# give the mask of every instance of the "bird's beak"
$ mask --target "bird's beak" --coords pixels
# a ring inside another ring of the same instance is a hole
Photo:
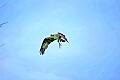
[[[65,40],[69,43],[66,37]]]
[[[68,40],[67,42],[69,43]]]

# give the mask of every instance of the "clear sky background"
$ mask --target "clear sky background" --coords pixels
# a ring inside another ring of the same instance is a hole
[[[9,22],[1,27],[0,28],[0,44],[6,44],[0,48],[0,80],[120,80],[120,0],[0,0],[0,6],[7,3],[4,7],[0,8],[0,23],[5,22]],[[68,39],[69,43],[62,43],[61,49],[58,48],[58,44],[56,41],[50,44],[44,55],[39,55],[39,49],[43,39],[51,34],[58,33],[56,32],[61,32],[65,34]]]

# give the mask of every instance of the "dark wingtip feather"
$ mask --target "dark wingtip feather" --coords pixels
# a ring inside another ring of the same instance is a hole
[[[40,55],[43,55],[45,51],[45,49],[41,48],[39,52],[40,52]]]

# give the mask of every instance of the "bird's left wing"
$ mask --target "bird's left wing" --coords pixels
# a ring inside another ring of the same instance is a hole
[[[42,54],[43,55],[45,51],[46,48],[47,50],[48,45],[55,40],[52,36],[46,38],[43,40],[39,53],[40,51],[40,56]]]

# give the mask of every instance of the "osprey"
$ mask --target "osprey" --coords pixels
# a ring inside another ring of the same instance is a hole
[[[69,43],[67,39],[64,34],[58,32],[57,34],[52,34],[48,37],[47,37],[43,40],[39,53],[40,51],[40,56],[42,54],[43,55],[45,51],[46,48],[47,50],[48,45],[52,42],[56,40],[57,40],[57,41],[59,44],[59,49],[62,45],[61,46],[60,42],[68,42]]]

